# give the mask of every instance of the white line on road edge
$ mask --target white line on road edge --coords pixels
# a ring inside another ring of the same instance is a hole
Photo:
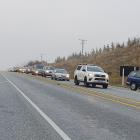
[[[32,107],[33,107],[37,110],[40,115],[50,124],[61,137],[63,140],[71,140],[71,138],[66,134],[65,133],[61,128],[58,128],[60,127],[56,125],[55,122],[52,121],[39,107],[26,96],[16,85],[5,76],[2,74],[1,74],[15,89],[32,105]]]

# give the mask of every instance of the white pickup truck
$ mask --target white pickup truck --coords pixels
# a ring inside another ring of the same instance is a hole
[[[107,88],[109,83],[109,77],[107,73],[105,73],[103,69],[95,65],[88,64],[84,65],[86,64],[83,65],[79,64],[81,65],[78,65],[74,73],[74,81],[75,85],[79,85],[80,82],[83,82],[85,86],[89,86],[91,83],[92,87],[95,87],[97,85],[101,85],[104,87],[102,88]]]

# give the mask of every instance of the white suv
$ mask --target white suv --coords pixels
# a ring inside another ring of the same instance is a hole
[[[89,86],[91,83],[94,88],[97,85],[101,85],[104,87],[102,88],[107,88],[109,83],[109,77],[107,73],[105,73],[103,69],[95,65],[85,64],[87,65],[81,65],[81,64],[77,66],[77,68],[74,73],[74,81],[75,85],[79,85],[80,82],[83,82],[85,86]]]

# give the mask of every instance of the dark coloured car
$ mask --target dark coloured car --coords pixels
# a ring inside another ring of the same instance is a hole
[[[31,75],[37,75],[44,76],[44,72],[43,68],[44,66],[40,64],[36,65],[35,64],[34,68],[33,68],[31,73],[33,74]]]
[[[140,88],[140,71],[135,71],[131,72],[128,76],[126,84],[129,85],[131,90],[138,90],[136,89]]]
[[[25,72],[26,74],[30,74],[32,69],[31,67],[26,67],[26,71]]]

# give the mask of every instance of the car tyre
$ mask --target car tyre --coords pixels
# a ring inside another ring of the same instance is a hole
[[[137,89],[137,85],[135,83],[131,83],[130,88],[132,90],[136,91]]]
[[[95,88],[96,86],[96,84],[92,84],[92,87]]]
[[[88,81],[87,83],[87,78],[85,76],[84,81],[85,88],[86,87],[90,86],[89,85]]]
[[[79,80],[78,82],[77,76],[75,76],[74,81],[75,85],[79,85]]]
[[[104,87],[102,88],[107,89],[108,87],[108,85],[106,84],[102,86]]]

